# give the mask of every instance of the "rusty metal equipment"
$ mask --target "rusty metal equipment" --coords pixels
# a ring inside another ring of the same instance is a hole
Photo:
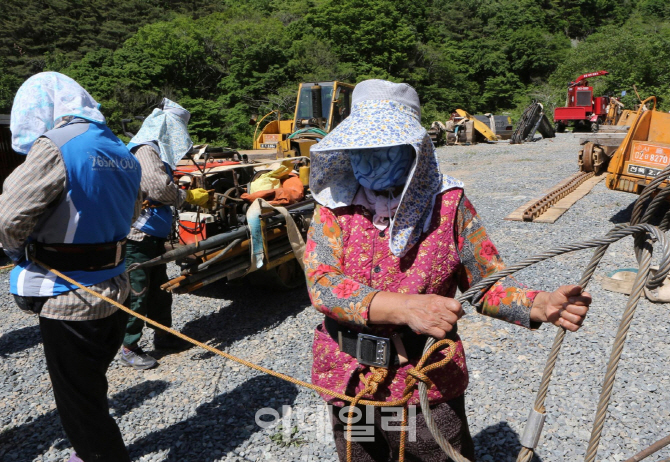
[[[555,137],[555,132],[554,128],[548,120],[544,111],[543,105],[535,101],[525,109],[513,134],[510,139],[510,144],[520,144],[524,142],[529,142],[534,140],[535,133],[539,131],[543,138],[551,138]]]
[[[579,172],[564,180],[557,185],[544,196],[526,208],[523,213],[523,221],[533,221],[541,215],[553,205],[566,196],[575,190],[585,181],[592,177],[595,174],[592,172]]]
[[[623,191],[638,194],[666,167],[670,164],[670,114],[656,110],[656,98],[652,96],[642,102],[625,138],[613,155],[609,163],[606,185],[609,189]],[[653,106],[651,110],[646,110],[646,103],[653,101]]]
[[[446,144],[447,130],[446,125],[439,121],[434,121],[431,126],[427,131],[432,141],[435,146],[440,146]]]
[[[638,112],[625,110],[618,118],[616,124],[612,125],[602,125],[598,133],[587,135],[580,139],[580,145],[584,146],[579,153],[579,167],[581,171],[594,171],[597,175],[607,170],[610,159],[621,144],[630,128],[629,124],[635,121],[638,115]]]
[[[593,172],[598,175],[606,171],[609,160],[617,148],[620,140],[614,140],[615,145],[606,145],[600,144],[590,141],[584,144],[583,148],[579,151],[578,158],[578,163],[580,171],[585,172]]]
[[[510,139],[513,134],[514,130],[511,118],[509,115],[495,115],[490,113],[486,113],[481,115],[474,115],[473,117],[477,120],[489,126],[491,131],[496,135],[497,139],[502,140]]]
[[[181,275],[165,284],[162,289],[177,293],[191,292],[214,282],[250,275],[250,282],[277,289],[291,289],[304,283],[304,276],[294,254],[294,247],[288,237],[287,227],[291,225],[304,239],[314,210],[314,202],[310,196],[307,181],[303,182],[303,170],[308,169],[309,158],[298,157],[280,162],[274,159],[264,161],[250,161],[247,156],[233,149],[200,145],[194,147],[173,171],[175,181],[182,189],[203,188],[211,194],[206,209],[185,202],[174,214],[173,232],[170,238],[172,249],[154,260],[130,267],[129,271],[174,261],[182,268]],[[262,174],[279,168],[290,167],[294,177],[300,177],[298,184],[292,183],[303,199],[293,198],[299,202],[285,206],[290,217],[276,216],[276,212],[248,215],[253,202],[244,198],[244,194],[250,191],[250,184]],[[248,223],[250,215],[259,228],[256,243],[263,251],[262,264],[252,267],[252,226]]]

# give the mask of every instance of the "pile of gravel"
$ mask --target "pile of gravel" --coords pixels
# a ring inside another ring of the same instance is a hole
[[[111,407],[134,461],[337,461],[323,401],[313,392],[261,374],[195,348],[181,353],[159,356],[160,367],[142,372],[113,363],[109,373]],[[543,224],[503,221],[510,212],[577,170],[577,137],[561,133],[554,139],[520,145],[497,144],[440,148],[438,154],[444,171],[465,181],[467,193],[487,225],[490,235],[508,264],[558,245],[604,235],[614,224],[628,221],[635,195],[610,191],[601,183],[554,224]],[[190,336],[244,358],[304,380],[310,381],[312,331],[323,316],[311,308],[304,288],[284,293],[253,288],[243,282],[210,286],[194,294],[175,296],[173,312],[175,327]],[[479,461],[513,461],[520,448],[519,442],[556,329],[548,325],[534,332],[478,315],[466,306],[467,315],[458,328],[466,347],[471,382],[465,399]],[[20,312],[7,292],[7,272],[0,274],[0,318],[0,461],[60,461],[68,459],[71,450],[60,426],[43,357],[37,319]],[[602,290],[596,279],[587,290],[595,297],[590,315],[581,332],[567,336],[547,398],[547,420],[535,459],[549,462],[581,460],[585,452],[609,352],[627,296]],[[667,305],[641,302],[624,351],[598,457],[598,461],[622,461],[666,435],[670,406],[661,394],[670,386]],[[591,254],[586,251],[554,259],[523,271],[517,278],[532,288],[551,290],[562,284],[576,283]],[[630,238],[612,246],[596,276],[618,268],[636,266]],[[258,411],[266,422],[283,415],[283,426],[260,427],[255,423]],[[152,331],[147,330],[142,345],[151,350]],[[659,452],[653,460],[670,456],[670,449]]]

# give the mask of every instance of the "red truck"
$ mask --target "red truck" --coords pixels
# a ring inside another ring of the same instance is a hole
[[[586,79],[595,77],[608,75],[610,73],[604,70],[581,75],[574,81],[569,83],[568,88],[566,107],[559,107],[554,110],[554,118],[555,128],[557,132],[564,132],[566,127],[572,122],[576,128],[590,126],[591,132],[597,132],[601,124],[607,115],[607,108],[610,98],[606,96],[593,97],[593,87],[590,87]]]

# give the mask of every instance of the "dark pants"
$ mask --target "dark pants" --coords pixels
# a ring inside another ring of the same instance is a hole
[[[363,425],[374,425],[367,435],[374,436],[374,441],[367,442],[359,441],[352,441],[352,460],[359,462],[389,462],[399,460],[400,431],[382,430],[382,417],[392,415],[378,407],[370,414],[374,417],[367,419],[368,406],[359,406],[361,419],[352,426],[352,440],[361,434],[354,430]],[[431,408],[433,417],[438,428],[454,448],[470,460],[475,461],[474,444],[469,432],[463,396]],[[431,435],[419,406],[416,406],[416,441],[410,442],[408,432],[405,447],[405,460],[416,462],[446,462],[451,461],[437,444]],[[340,419],[340,407],[333,407],[331,417],[336,447],[340,461],[346,461],[346,442],[347,411],[341,412],[344,419]],[[389,426],[400,426],[401,422],[389,422]]]
[[[88,321],[63,321],[39,317],[47,366],[51,380],[57,408],[65,433],[79,457],[86,462],[129,462],[130,458],[124,444],[119,428],[109,413],[109,405],[107,399],[108,383],[106,377],[107,370],[121,344],[128,315],[119,309],[112,315],[103,319]]]
[[[172,302],[172,297],[170,293],[159,288],[168,281],[166,269],[168,265],[165,264],[129,272],[129,277],[131,286],[130,309],[168,327],[172,326],[171,310]],[[126,265],[128,266],[134,263],[143,263],[165,253],[165,244],[166,240],[146,235],[141,242],[128,240],[126,251]],[[142,331],[145,322],[133,316],[130,316],[126,327],[126,333],[123,341],[123,345],[130,348],[136,347],[142,335]]]

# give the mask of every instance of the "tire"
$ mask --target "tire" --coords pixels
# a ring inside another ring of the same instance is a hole
[[[596,133],[599,131],[600,125],[598,122],[595,122],[591,123],[591,131],[592,133]]]
[[[566,129],[566,125],[565,124],[560,122],[556,122],[554,126],[555,130],[555,132],[560,133],[564,133]]]

